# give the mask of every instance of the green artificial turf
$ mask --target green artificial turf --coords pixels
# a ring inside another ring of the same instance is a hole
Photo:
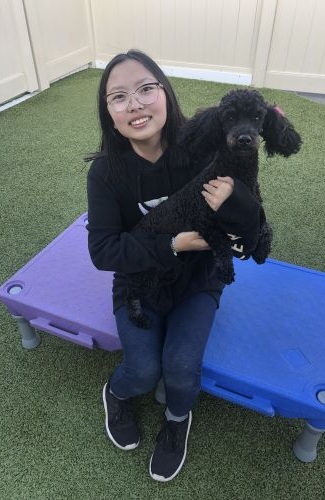
[[[143,437],[139,449],[132,452],[122,452],[108,442],[103,432],[102,386],[120,359],[121,353],[88,350],[43,333],[40,348],[30,352],[22,350],[16,325],[2,305],[0,311],[1,332],[0,367],[1,418],[0,429],[0,500],[43,500],[58,499],[105,500],[158,499],[283,500],[324,498],[325,444],[319,447],[318,459],[313,464],[303,464],[293,456],[292,445],[304,422],[276,417],[271,419],[202,393],[195,411],[186,465],[178,477],[169,484],[152,482],[148,473],[148,462],[161,421],[162,409],[154,402],[152,393],[137,399],[135,403]],[[85,192],[87,168],[83,162],[83,155],[97,149],[99,134],[96,112],[96,94],[101,71],[87,70],[53,84],[51,88],[15,107],[0,113],[0,155],[1,284],[87,209]],[[272,257],[325,272],[324,253],[324,137],[325,107],[291,93],[262,89],[265,98],[280,105],[302,135],[304,143],[300,153],[286,160],[279,157],[268,159],[261,153],[260,183],[266,211],[275,233]],[[172,79],[185,113],[190,116],[197,108],[217,102],[232,86],[198,81]]]

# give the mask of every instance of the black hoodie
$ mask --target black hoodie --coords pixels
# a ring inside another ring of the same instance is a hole
[[[132,149],[123,154],[126,182],[118,184],[107,182],[107,157],[98,158],[92,164],[89,171],[87,188],[88,198],[88,244],[90,256],[94,265],[101,270],[115,272],[113,288],[113,306],[114,312],[124,304],[123,293],[125,285],[125,275],[154,268],[164,270],[175,269],[179,275],[177,281],[170,285],[161,288],[146,302],[157,311],[164,314],[185,298],[195,293],[204,292],[211,294],[216,300],[217,306],[224,286],[216,277],[211,251],[191,252],[183,252],[175,257],[170,246],[172,234],[131,233],[133,228],[149,209],[182,187],[197,174],[195,167],[171,161],[168,150],[154,164],[136,154]],[[244,184],[235,179],[233,193],[223,204],[216,213],[219,221],[234,240],[233,252],[236,257],[247,259],[256,246],[261,222],[265,219],[263,209]]]

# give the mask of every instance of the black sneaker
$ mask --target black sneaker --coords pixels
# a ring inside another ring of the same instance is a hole
[[[103,394],[102,394],[106,418],[105,419],[105,427],[108,436],[117,447],[124,450],[130,450],[134,449],[139,445],[140,439],[139,429],[135,421],[131,405],[131,400],[129,399],[121,400],[117,398],[109,392],[109,385],[106,383],[103,389]]]
[[[182,467],[186,457],[187,446],[187,442],[192,419],[192,413],[190,410],[188,417],[183,422],[167,421],[159,433],[156,440],[156,446],[150,461],[149,470],[151,476],[154,480],[165,482],[173,479],[178,474]]]

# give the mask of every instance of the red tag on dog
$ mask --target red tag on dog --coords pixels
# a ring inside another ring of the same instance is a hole
[[[277,104],[274,108],[276,112],[278,112],[281,116],[285,116],[285,114],[283,110],[282,110]]]

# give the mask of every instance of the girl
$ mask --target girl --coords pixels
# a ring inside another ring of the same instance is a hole
[[[201,367],[205,347],[224,285],[215,278],[212,252],[197,232],[183,232],[179,234],[133,234],[132,229],[149,210],[188,182],[197,172],[196,167],[177,151],[175,144],[178,130],[185,121],[169,81],[155,62],[143,52],[131,50],[113,58],[104,71],[100,82],[98,100],[102,135],[100,152],[92,156],[93,161],[88,176],[88,213],[89,251],[93,263],[99,270],[114,271],[113,304],[119,337],[123,348],[123,360],[103,388],[103,399],[107,435],[116,446],[124,450],[132,450],[140,444],[140,433],[132,411],[132,398],[153,390],[162,377],[165,388],[167,408],[164,417],[164,424],[158,435],[149,466],[150,477],[159,481],[168,481],[174,478],[182,468],[186,456],[187,442],[192,420],[192,409],[199,395]],[[232,232],[236,221],[245,256],[254,250],[257,242],[261,207],[245,186],[235,179],[227,177],[213,180],[202,187],[202,195],[216,215],[226,225],[231,210]],[[179,274],[177,281],[171,285],[160,288],[142,307],[152,320],[151,330],[138,329],[129,320],[123,298],[126,274],[144,271],[150,268],[165,270],[176,269]]]

